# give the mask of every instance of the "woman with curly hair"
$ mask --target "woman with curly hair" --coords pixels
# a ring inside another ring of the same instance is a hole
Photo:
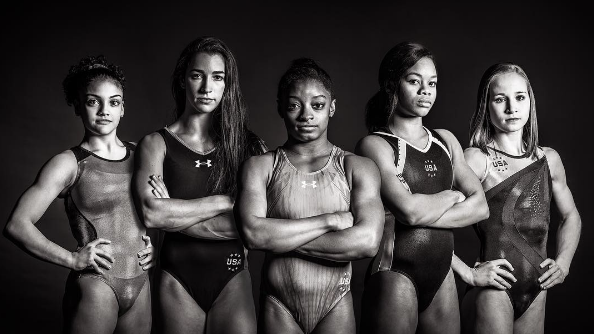
[[[5,235],[27,252],[40,259],[71,269],[67,282],[63,301],[64,333],[149,333],[151,328],[151,309],[150,286],[146,270],[153,266],[151,245],[144,226],[137,215],[133,203],[131,189],[135,144],[120,140],[115,132],[124,113],[124,91],[125,77],[120,68],[107,62],[103,56],[83,58],[78,65],[72,66],[63,83],[67,104],[74,106],[75,114],[81,118],[85,130],[83,139],[80,144],[54,156],[42,167],[33,184],[22,194],[11,215],[4,231]],[[71,229],[78,244],[76,251],[71,252],[47,239],[35,225],[56,197],[63,198]]]

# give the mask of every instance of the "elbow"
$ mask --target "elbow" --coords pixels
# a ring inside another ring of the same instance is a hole
[[[241,234],[243,241],[245,247],[249,250],[267,250],[266,247],[267,242],[261,233],[257,229],[250,227],[243,226],[241,229],[242,233]]]
[[[381,234],[377,233],[367,233],[359,237],[358,239],[360,242],[360,247],[358,247],[358,250],[355,255],[356,259],[361,259],[374,257],[377,253],[380,245],[381,238]]]
[[[483,221],[489,218],[490,216],[490,211],[486,200],[483,196],[483,199],[474,211],[477,216],[477,218],[476,216],[477,221]]]
[[[159,209],[156,201],[152,200],[144,200],[141,206],[141,218],[146,228],[159,228],[161,219],[158,216]]]

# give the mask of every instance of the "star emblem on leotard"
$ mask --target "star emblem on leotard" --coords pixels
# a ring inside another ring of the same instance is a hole
[[[431,159],[429,159],[424,161],[424,167],[427,174],[430,178],[435,177],[437,173],[437,167]]]
[[[242,264],[242,258],[240,254],[236,253],[231,253],[227,258],[226,262],[227,268],[229,271],[234,272],[240,269],[240,267]]]
[[[338,286],[339,286],[339,290],[342,292],[344,292],[349,288],[351,280],[351,276],[350,273],[346,272],[344,272],[342,277],[340,278]]]

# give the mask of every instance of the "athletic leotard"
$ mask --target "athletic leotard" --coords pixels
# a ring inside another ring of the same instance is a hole
[[[226,285],[235,275],[247,268],[247,264],[242,243],[240,239],[226,240],[214,240],[190,237],[179,232],[166,232],[164,238],[160,257],[162,268],[174,277],[194,299],[204,312],[208,312],[215,300]],[[166,154],[163,164],[163,179],[171,198],[186,199],[195,199],[207,196],[207,186],[212,169],[217,167],[217,160],[214,148],[211,152],[199,153],[189,148],[172,132],[166,128],[158,131],[165,141],[166,147]]]
[[[350,289],[351,269],[351,262],[336,262],[307,256],[292,252],[281,254],[267,252],[262,273],[262,287],[265,294],[288,312],[295,320],[305,333],[311,333],[317,325]],[[296,219],[315,216],[323,214],[350,210],[350,188],[344,172],[344,152],[335,146],[332,150],[326,165],[317,171],[309,173],[299,171],[291,164],[282,148],[276,149],[272,177],[267,187],[267,217],[273,218]]]
[[[498,184],[485,192],[491,214],[488,219],[473,225],[481,242],[480,261],[486,261],[504,258],[510,262],[514,269],[513,274],[517,281],[511,283],[511,289],[506,289],[514,310],[514,318],[518,319],[528,308],[541,291],[538,278],[548,270],[539,266],[547,257],[546,248],[550,218],[550,207],[552,183],[546,157],[543,154],[541,158],[513,174]],[[518,158],[499,151],[495,150],[495,159],[489,163],[488,174],[492,164],[494,168],[506,168],[504,162],[497,158],[500,154],[513,158]]]
[[[372,275],[381,271],[391,271],[400,273],[409,278],[415,287],[418,303],[418,312],[424,311],[430,304],[450,269],[452,255],[454,247],[454,237],[451,229],[444,229],[410,226],[400,223],[390,211],[386,210],[386,215],[383,235],[379,250],[369,266],[366,280]],[[387,141],[393,148],[395,155],[395,162],[399,180],[412,193],[432,194],[451,189],[453,182],[453,170],[450,154],[441,137],[436,132],[425,129],[428,134],[428,142],[425,148],[419,149],[393,134],[387,129],[372,133]],[[373,289],[370,283],[365,288]]]
[[[97,247],[106,251],[115,259],[110,270],[104,269],[102,275],[88,269],[81,271],[71,271],[67,283],[67,290],[79,277],[89,277],[98,279],[104,282],[113,290],[118,302],[120,315],[124,313],[134,304],[148,277],[139,264],[138,252],[146,247],[142,238],[144,226],[140,221],[135,210],[131,193],[131,180],[134,162],[133,153],[135,146],[130,143],[124,142],[127,152],[124,158],[116,161],[104,159],[87,150],[80,147],[71,148],[77,160],[78,168],[76,179],[64,197],[64,203],[72,232],[78,244],[79,249],[88,243],[98,238],[104,238],[110,240],[112,244],[102,244]]]

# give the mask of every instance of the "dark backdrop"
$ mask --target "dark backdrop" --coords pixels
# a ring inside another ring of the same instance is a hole
[[[588,302],[592,297],[592,268],[588,261],[593,238],[589,224],[592,219],[589,192],[592,187],[590,154],[592,118],[590,102],[592,77],[590,19],[581,7],[566,2],[524,4],[500,2],[438,5],[427,2],[366,2],[354,4],[295,1],[285,4],[247,2],[214,5],[197,1],[193,4],[112,3],[102,2],[72,5],[44,4],[4,5],[0,17],[2,32],[0,93],[3,108],[0,136],[2,164],[0,217],[7,219],[18,197],[32,182],[42,164],[57,153],[80,142],[83,133],[81,123],[64,101],[61,83],[70,66],[86,55],[103,54],[124,68],[127,76],[126,115],[120,126],[119,137],[133,142],[170,122],[173,107],[169,79],[178,55],[188,42],[201,35],[214,35],[226,41],[238,60],[242,90],[250,110],[251,128],[274,149],[286,139],[285,130],[275,111],[275,98],[277,81],[292,59],[303,56],[315,58],[332,76],[337,91],[337,115],[332,120],[329,131],[331,141],[347,150],[353,150],[356,141],[366,134],[363,119],[364,104],[377,89],[377,71],[382,57],[396,43],[407,40],[424,43],[436,56],[439,75],[438,100],[424,123],[429,127],[450,129],[467,148],[469,119],[475,106],[477,87],[483,71],[494,62],[512,61],[521,65],[530,77],[536,97],[541,143],[556,149],[562,157],[573,194],[584,223],[581,242],[565,284],[551,290],[548,296],[546,325],[547,333],[574,332],[590,323]],[[0,236],[0,331],[4,333],[59,333],[61,326],[61,299],[68,270],[33,258]],[[70,249],[75,247],[60,200],[55,201],[37,225],[53,241]],[[478,241],[471,227],[456,231],[456,251],[468,264],[478,255]],[[368,260],[356,261],[352,287],[358,320],[363,277]],[[260,281],[261,252],[253,252],[250,257],[256,303]],[[558,218],[553,216],[550,239],[550,257],[555,255],[554,244]],[[458,280],[460,293],[464,287]]]

